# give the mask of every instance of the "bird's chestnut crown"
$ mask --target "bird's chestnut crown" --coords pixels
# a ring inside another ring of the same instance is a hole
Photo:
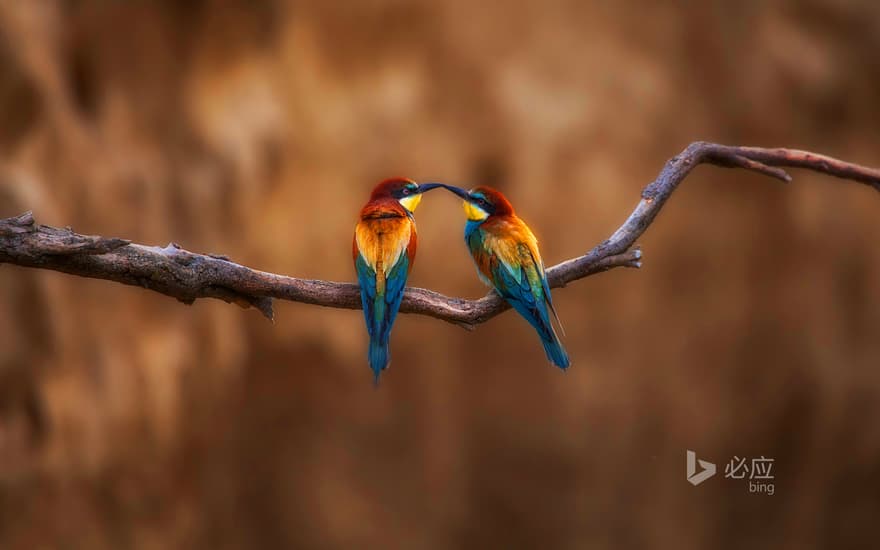
[[[420,203],[422,193],[441,186],[438,184],[425,184],[419,185],[415,181],[405,178],[391,178],[380,183],[373,191],[371,197],[372,200],[380,199],[388,197],[395,199],[405,208],[410,212],[414,211]]]

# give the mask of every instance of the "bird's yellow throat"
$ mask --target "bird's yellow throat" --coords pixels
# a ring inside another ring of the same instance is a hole
[[[489,215],[486,211],[468,201],[463,201],[463,208],[468,220],[475,221],[481,221],[486,219]]]
[[[421,194],[415,194],[399,199],[399,203],[410,212],[414,212],[418,206],[421,200]]]

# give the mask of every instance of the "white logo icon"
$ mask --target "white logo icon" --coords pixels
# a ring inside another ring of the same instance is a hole
[[[707,461],[697,459],[695,452],[688,450],[686,451],[687,459],[687,480],[693,485],[695,486],[716,474],[716,465]],[[699,473],[696,472],[696,465],[697,461],[703,470]]]

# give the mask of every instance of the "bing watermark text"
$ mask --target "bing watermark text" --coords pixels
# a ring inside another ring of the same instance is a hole
[[[735,455],[726,465],[724,471],[724,479],[748,480],[748,488],[750,493],[774,495],[775,491],[775,475],[773,471],[774,459],[761,456],[757,458],[742,458]],[[716,465],[711,462],[697,458],[696,453],[691,450],[686,450],[686,480],[696,487],[716,474]],[[697,472],[697,464],[701,469]]]

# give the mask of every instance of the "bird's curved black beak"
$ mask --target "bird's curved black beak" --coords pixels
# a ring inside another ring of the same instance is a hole
[[[419,184],[418,189],[418,194],[424,193],[433,189],[440,187],[444,187],[444,184],[438,183],[426,183],[422,184]]]
[[[431,183],[429,184],[424,184],[432,187],[430,188],[441,187],[447,190],[463,199],[463,200],[468,201],[469,199],[469,193],[465,190],[461,188],[454,186],[441,183]]]

